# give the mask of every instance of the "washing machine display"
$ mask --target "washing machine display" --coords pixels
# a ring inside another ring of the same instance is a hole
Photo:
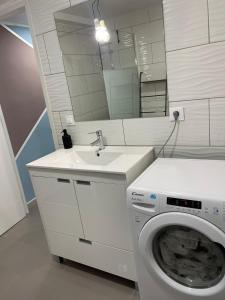
[[[217,284],[224,277],[225,271],[225,253],[224,248],[209,239],[204,235],[196,230],[187,227],[174,225],[163,229],[157,234],[153,241],[153,252],[156,260],[162,270],[172,279],[185,286],[193,288],[208,288]]]
[[[189,208],[196,209],[201,209],[202,207],[202,203],[201,201],[197,201],[185,199],[174,198],[168,197],[167,200],[167,204],[170,205],[176,206]]]

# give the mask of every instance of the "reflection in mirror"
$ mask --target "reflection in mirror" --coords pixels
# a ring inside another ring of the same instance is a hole
[[[69,8],[55,14],[56,26],[60,43],[75,119],[78,122],[83,121],[138,118],[163,117],[168,114],[166,61],[165,54],[164,29],[162,0],[91,0]]]

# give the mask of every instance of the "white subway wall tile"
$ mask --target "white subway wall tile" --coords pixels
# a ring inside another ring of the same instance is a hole
[[[175,102],[170,103],[170,107],[183,107],[184,109],[185,121],[179,122],[177,129],[175,133],[168,144],[168,145],[193,146],[209,146],[209,103],[208,98],[204,100],[190,101],[185,101],[177,103]]]
[[[93,132],[98,130],[102,130],[103,132],[104,142],[105,140],[106,145],[125,145],[123,131],[122,121],[120,120],[115,120],[111,121],[103,121],[83,122],[76,123],[78,124],[70,127],[69,132],[72,134],[73,142],[78,145],[89,145],[90,143],[94,141],[95,137],[94,135],[90,135],[87,133]]]
[[[151,118],[160,117],[164,117],[165,116],[164,112],[158,111],[160,112],[148,113],[142,113],[142,118]]]
[[[166,81],[162,81],[160,82],[156,82],[155,85],[156,95],[165,95],[166,93],[166,87],[167,89],[166,84],[167,86]]]
[[[61,112],[60,113],[60,119],[62,126],[63,130],[64,129],[66,128],[67,130],[71,125],[68,126],[66,119],[66,117],[70,116],[74,117],[73,111],[63,111]]]
[[[225,74],[225,41],[220,43],[218,43],[195,47],[178,51],[167,53],[168,86],[170,101],[188,100],[221,97],[225,97],[225,86],[224,82]]]
[[[119,16],[114,19],[115,24],[115,28],[118,29],[129,27],[140,24],[147,23],[149,20],[149,18],[147,10],[139,10]]]
[[[46,75],[50,74],[50,67],[48,58],[45,44],[43,35],[39,35],[41,36],[37,36],[36,42],[37,42],[38,51],[40,59],[42,70],[44,75]]]
[[[60,113],[58,112],[53,112],[53,116],[54,126],[58,141],[58,144],[62,144],[62,140],[61,135],[62,130],[63,130],[61,121],[60,117]]]
[[[29,0],[30,6],[32,13],[32,17],[33,21],[34,29],[36,35],[48,32],[49,31],[54,30],[56,27],[54,17],[54,12],[64,9],[70,6],[70,1],[68,0]]]
[[[159,19],[163,19],[163,7],[161,2],[160,4],[161,0],[159,3],[154,3],[150,5],[149,11],[150,21],[154,21]]]
[[[81,53],[80,48],[80,46],[77,35],[75,33],[71,33],[65,34],[65,32],[64,31],[63,35],[60,35],[59,40],[63,54],[69,54],[67,55],[74,54],[79,54]]]
[[[225,146],[225,98],[219,98],[217,99],[211,99],[210,102],[210,127],[211,141],[211,145],[214,146]]]
[[[175,132],[168,145],[182,145],[205,146],[209,146],[209,112],[208,99],[203,101],[192,101],[192,103],[187,101],[180,104],[185,110],[185,121],[181,122],[180,123],[178,128]],[[129,145],[163,145],[171,132],[174,125],[174,123],[169,121],[168,116],[163,118],[135,119],[128,120],[124,120],[124,125],[126,144]],[[172,105],[176,106],[176,103],[172,103]]]
[[[198,45],[205,44],[209,42],[208,35],[208,13],[207,0],[164,0],[164,16],[166,36],[166,47],[167,51],[190,47]]]
[[[143,84],[142,85],[142,96],[154,96],[156,94],[155,83],[150,83],[152,82],[148,83],[147,82]]]
[[[209,6],[209,22],[210,34],[210,38],[211,42],[221,41],[225,40],[225,17],[224,19],[225,13],[225,1],[223,0],[208,0]]]
[[[164,63],[155,63],[157,64],[143,65],[139,66],[139,72],[143,72],[142,80],[145,81],[150,81],[163,80],[167,78],[166,64]]]
[[[62,54],[56,30],[44,34],[44,39],[48,56],[50,66],[51,74],[60,73],[60,72],[64,72],[64,68]]]
[[[137,46],[141,46],[147,44],[162,41],[164,41],[164,25],[163,20],[157,20],[152,22],[137,26],[136,25],[133,29],[135,36],[136,44]]]
[[[168,117],[159,118],[137,119],[131,119],[123,121],[126,144],[129,145],[163,145],[172,129],[173,125],[170,121]]]
[[[97,73],[101,70],[100,63],[100,59],[98,56],[82,55],[64,55],[63,60],[64,58],[64,63],[67,76],[79,75],[92,74]]]
[[[148,44],[144,45],[141,45],[137,47],[136,46],[137,59],[138,65],[140,65],[149,64],[153,62],[153,61],[152,44]]]
[[[102,73],[97,73],[99,74],[86,75],[85,77],[87,84],[87,89],[89,93],[95,92],[97,91],[101,91],[105,90],[104,78],[103,77]]]
[[[130,48],[135,46],[133,35],[133,33],[132,28],[126,28],[124,29],[120,29],[118,33],[119,42],[118,44],[117,35],[114,42],[116,42],[115,47],[119,49]]]
[[[128,49],[120,50],[119,49],[119,54],[120,64],[121,68],[125,68],[137,66],[135,65],[135,61],[136,57],[134,48],[126,48]]]
[[[158,43],[154,43],[153,42],[152,47],[153,63],[156,63],[165,62],[166,58],[165,49],[165,43],[163,42],[156,42]]]
[[[207,159],[214,160],[212,159],[219,160],[225,160],[225,147],[195,147],[177,146],[173,147],[169,146],[170,147],[165,147],[165,157],[174,158],[198,159]],[[160,150],[160,147],[155,147],[155,150],[156,156]],[[163,157],[163,153],[161,153],[160,157]]]
[[[48,93],[51,104],[52,111],[57,111],[72,110],[71,102],[70,97],[69,91],[66,78],[64,73],[60,73],[62,74],[58,74],[45,76],[46,83],[47,85]]]
[[[83,76],[75,76],[67,77],[67,80],[70,92],[71,97],[78,96],[87,93],[88,87],[86,80],[86,78],[83,74]]]
[[[108,106],[97,110],[94,112],[93,113],[93,120],[109,120],[109,113]]]

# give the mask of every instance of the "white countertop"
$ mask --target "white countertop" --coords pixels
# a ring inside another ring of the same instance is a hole
[[[96,172],[104,173],[125,174],[127,173],[134,167],[143,159],[152,152],[154,148],[150,147],[143,147],[121,146],[107,146],[104,150],[100,151],[100,158],[98,158],[95,152],[99,147],[83,146],[75,146],[71,149],[61,149],[54,152],[44,157],[30,163],[26,165],[29,169],[33,169],[37,168],[46,169],[71,170],[77,171]],[[96,161],[105,155],[110,155],[113,154],[116,158],[112,161],[103,165],[98,165]],[[83,160],[79,153],[85,154],[85,152],[89,152],[93,157],[95,161],[95,164],[88,163],[87,161]]]
[[[159,158],[136,179],[132,184],[130,188],[139,190],[140,191],[149,191],[175,197],[187,197],[200,199],[207,199],[211,201],[214,199],[223,201],[225,204],[225,161],[217,160],[180,159],[164,158]]]

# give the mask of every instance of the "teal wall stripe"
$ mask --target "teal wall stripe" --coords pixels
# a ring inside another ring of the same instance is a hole
[[[21,180],[25,196],[27,202],[31,201],[35,196],[33,188],[28,171],[26,165],[28,163],[52,152],[55,150],[51,129],[47,112],[42,115],[42,118],[38,120],[38,123],[34,126],[34,130],[32,131],[33,128],[30,128],[30,132],[32,132],[31,136],[23,146],[21,151],[17,157],[16,161]],[[17,26],[8,26],[10,29],[20,36],[25,40],[31,44],[32,44],[32,40],[30,32],[28,28],[21,27]]]
[[[26,165],[28,163],[52,152],[55,150],[47,112],[42,116],[42,118],[33,132],[30,138],[24,147],[17,159],[17,164],[22,183],[27,203],[35,197],[35,196],[30,178]]]
[[[28,27],[24,27],[12,25],[7,25],[7,27],[13,31],[21,37],[26,41],[32,45],[33,44],[31,35],[30,31]]]

